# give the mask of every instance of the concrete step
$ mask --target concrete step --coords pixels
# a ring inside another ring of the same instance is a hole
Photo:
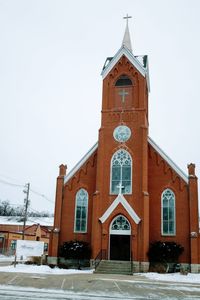
[[[129,261],[116,261],[102,260],[99,264],[96,270],[95,269],[95,273],[110,274],[117,274],[128,275],[132,275],[131,262]]]

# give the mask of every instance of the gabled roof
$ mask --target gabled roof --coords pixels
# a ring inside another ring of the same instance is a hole
[[[104,79],[111,70],[123,55],[125,55],[129,60],[138,70],[145,78],[146,72],[146,71],[144,67],[141,64],[131,52],[125,45],[122,45],[120,49],[119,49],[115,55],[110,61],[104,69],[103,69],[101,74],[103,78]]]
[[[163,150],[149,137],[148,136],[148,141],[149,143],[160,155],[172,168],[187,184],[188,182],[188,178],[186,174],[181,170]]]
[[[127,201],[123,195],[124,194],[119,193],[115,200],[112,203],[105,212],[99,220],[102,222],[100,223],[104,223],[115,209],[119,204],[120,202],[122,205],[137,225],[141,220],[138,216],[134,210]]]
[[[166,153],[149,137],[148,136],[148,141],[149,143],[160,155],[172,168],[187,184],[188,182],[188,178],[186,174],[180,169]],[[73,177],[73,176],[82,166],[97,149],[98,147],[98,143],[97,141],[94,145],[82,158],[74,167],[65,177],[64,179],[64,183],[65,183],[70,179]]]
[[[132,64],[140,73],[143,77],[146,77],[147,81],[148,89],[150,92],[150,85],[148,67],[148,59],[146,55],[144,56],[134,56],[132,52],[124,45],[121,46],[121,47],[115,55],[114,57],[108,57],[104,65],[103,69],[101,73],[103,80],[108,74],[121,58],[123,55],[127,57],[127,58]]]
[[[91,147],[91,148],[82,158],[74,167],[64,178],[64,185],[69,179],[73,178],[72,177],[81,167],[90,157],[96,150],[98,146],[98,142],[97,141],[93,147]]]

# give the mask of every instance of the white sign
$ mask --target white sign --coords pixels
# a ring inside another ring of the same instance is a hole
[[[23,256],[27,257],[32,256],[39,256],[43,255],[44,249],[44,242],[37,241],[21,240],[17,240],[16,252],[16,256]]]

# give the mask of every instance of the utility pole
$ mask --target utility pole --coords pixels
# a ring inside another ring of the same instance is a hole
[[[26,195],[26,197],[24,200],[25,205],[24,214],[23,231],[22,232],[22,240],[24,240],[25,230],[27,218],[27,214],[29,202],[29,197],[30,183],[28,183],[24,186],[28,189],[26,189],[23,191]]]

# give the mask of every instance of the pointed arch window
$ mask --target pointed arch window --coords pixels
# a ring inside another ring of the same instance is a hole
[[[122,86],[131,86],[132,84],[132,82],[130,78],[126,75],[121,75],[118,79],[115,84],[115,86],[121,87]]]
[[[126,150],[122,149],[121,149],[114,153],[114,154],[111,161],[111,177],[110,190],[112,194],[118,194],[120,189],[119,187],[121,184],[121,193],[124,194],[131,194],[132,190],[132,159],[130,155]]]
[[[165,235],[175,235],[175,212],[175,195],[172,190],[168,189],[166,189],[162,194],[161,200],[162,214],[162,234]]]
[[[88,194],[86,190],[82,188],[77,192],[76,196],[75,213],[74,231],[77,232],[87,232],[87,224],[88,206]]]

